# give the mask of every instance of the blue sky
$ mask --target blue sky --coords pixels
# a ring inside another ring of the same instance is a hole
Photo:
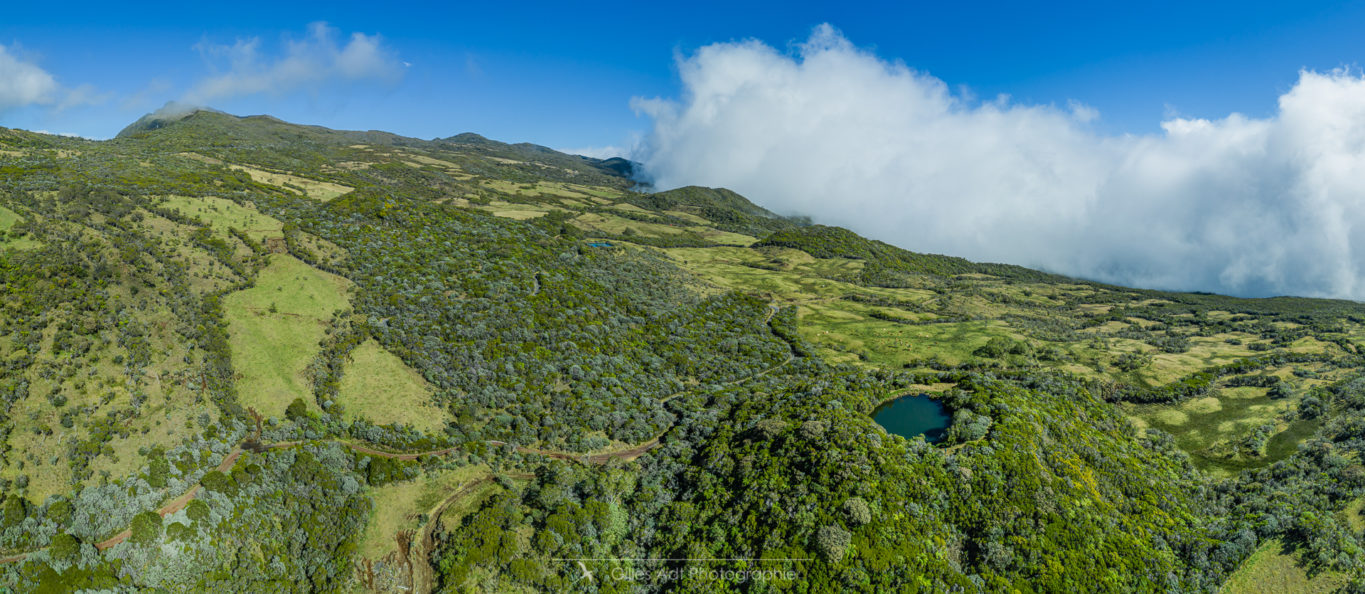
[[[343,129],[379,129],[425,139],[473,131],[501,141],[529,142],[601,156],[620,151],[639,161],[660,189],[690,184],[729,188],[778,213],[811,216],[908,249],[1014,264],[1133,286],[1259,296],[1283,294],[1365,298],[1365,139],[1364,2],[1104,2],[1036,3],[783,3],[766,6],[729,2],[651,3],[499,3],[414,5],[253,3],[116,7],[111,2],[8,6],[0,20],[0,125],[104,138],[171,100]]]
[[[1064,105],[1076,100],[1100,111],[1096,126],[1108,133],[1151,133],[1170,114],[1216,118],[1235,111],[1258,117],[1274,111],[1276,98],[1295,83],[1301,68],[1324,70],[1358,64],[1365,49],[1357,34],[1365,20],[1365,4],[1260,3],[1256,2],[1140,3],[1126,7],[1090,2],[1052,2],[1036,7],[986,3],[783,3],[764,7],[731,3],[445,3],[405,8],[382,7],[371,2],[295,6],[290,3],[170,4],[133,9],[106,2],[9,5],[0,27],[0,41],[12,58],[45,70],[61,88],[42,105],[0,106],[0,125],[104,137],[169,100],[182,99],[206,78],[231,70],[226,58],[208,54],[206,48],[257,39],[256,66],[264,69],[285,53],[286,40],[307,41],[312,23],[326,22],[340,48],[355,33],[378,37],[384,55],[406,65],[382,76],[322,78],[284,90],[211,97],[212,106],[234,113],[270,113],[288,120],[344,128],[381,129],[426,138],[470,131],[506,141],[529,141],[556,147],[621,145],[650,126],[630,109],[631,97],[678,96],[676,58],[711,43],[753,38],[780,49],[805,39],[816,25],[830,22],[857,46],[985,98],[1008,94],[1019,103]]]

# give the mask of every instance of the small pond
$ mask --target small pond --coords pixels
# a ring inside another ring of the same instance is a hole
[[[910,439],[922,434],[926,441],[932,443],[939,441],[943,438],[947,428],[951,423],[951,419],[942,404],[927,395],[901,397],[883,404],[873,411],[872,419],[888,432]]]

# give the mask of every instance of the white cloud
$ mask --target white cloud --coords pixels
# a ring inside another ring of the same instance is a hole
[[[61,88],[53,76],[35,64],[25,61],[14,55],[4,46],[0,44],[0,113],[9,109],[33,105],[49,105],[55,103],[61,93]]]
[[[629,155],[631,151],[617,146],[603,146],[601,147],[590,147],[559,149],[554,149],[560,152],[568,154],[585,156],[590,158],[601,159],[607,159],[615,157],[625,157]]]
[[[856,48],[830,26],[822,26],[790,56],[756,41],[708,45],[678,63],[685,93],[679,100],[635,99],[632,105],[655,123],[636,155],[661,187],[694,184],[729,187],[778,212],[809,215],[909,249],[1026,265],[1078,276],[1138,286],[1214,291],[1245,295],[1295,294],[1365,299],[1365,130],[1365,78],[1351,71],[1302,72],[1296,86],[1280,97],[1278,113],[1271,118],[1168,119],[1159,135],[1110,137],[1096,133],[1087,125],[1100,115],[1092,108],[1075,102],[1063,107],[1012,104],[1006,96],[984,103],[951,91],[943,81]]]
[[[200,81],[184,96],[183,101],[194,104],[206,104],[218,99],[266,93],[277,95],[299,90],[317,91],[328,82],[373,80],[392,82],[402,77],[405,65],[378,35],[371,36],[354,32],[344,44],[337,43],[337,31],[324,23],[313,23],[304,39],[287,41],[281,55],[271,56],[263,49],[259,38],[241,39],[230,45],[212,44],[205,41],[194,46],[208,63],[221,71]]]
[[[87,137],[76,133],[66,132],[51,132],[47,130],[34,130],[35,133],[67,137],[74,138],[83,138],[90,139]]]
[[[99,104],[108,100],[109,94],[100,92],[91,84],[83,84],[73,88],[63,87],[55,77],[33,62],[16,55],[12,50],[0,44],[0,113],[13,109],[35,105],[50,107],[57,112],[78,106]]]
[[[139,90],[124,98],[120,103],[120,108],[126,111],[146,111],[147,107],[159,99],[163,101],[165,96],[174,86],[168,78],[159,77],[151,80]]]
[[[98,91],[92,84],[83,84],[76,87],[63,90],[63,96],[54,107],[58,112],[71,108],[86,105],[97,105],[102,104],[109,100],[112,95]]]

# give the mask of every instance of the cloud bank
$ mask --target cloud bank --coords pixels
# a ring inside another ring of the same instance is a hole
[[[615,157],[627,157],[632,151],[613,145],[608,146],[554,149],[560,152],[573,155],[578,155],[598,159],[609,159]]]
[[[52,76],[37,65],[24,61],[13,55],[2,45],[0,45],[0,111],[35,104],[48,104],[53,103],[60,87]]]
[[[259,38],[241,39],[230,45],[201,42],[195,46],[207,63],[219,72],[198,82],[181,99],[183,103],[206,105],[216,100],[249,95],[264,94],[278,95],[301,90],[317,92],[326,84],[336,82],[394,82],[401,78],[406,66],[378,35],[371,36],[354,32],[343,45],[337,41],[338,31],[324,23],[315,23],[309,26],[308,35],[300,40],[286,40],[281,56],[273,56],[263,49]]]
[[[789,54],[755,41],[709,45],[678,62],[684,93],[677,99],[635,99],[632,106],[654,123],[636,155],[662,188],[691,184],[729,187],[778,212],[811,216],[908,249],[1031,266],[1070,275],[1135,286],[1262,296],[1285,294],[1365,299],[1365,78],[1351,71],[1302,72],[1294,87],[1279,97],[1278,112],[1270,118],[1169,119],[1160,134],[1116,137],[1097,134],[1088,124],[1098,113],[1085,106],[1018,105],[1005,98],[982,102],[952,92],[943,81],[859,49],[826,24]]]
[[[75,88],[65,88],[49,73],[39,66],[16,55],[4,45],[0,45],[0,113],[13,109],[34,105],[49,106],[58,111],[77,106],[102,102],[107,98],[90,85],[82,85]]]

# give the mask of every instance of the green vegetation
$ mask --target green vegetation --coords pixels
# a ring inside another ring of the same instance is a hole
[[[223,300],[233,361],[241,377],[237,385],[241,406],[254,407],[263,414],[280,416],[287,405],[297,397],[312,401],[306,370],[316,353],[334,312],[346,309],[346,280],[318,270],[289,255],[271,256],[270,264],[260,271],[254,287],[229,294]]]
[[[463,487],[477,484],[489,476],[488,468],[481,466],[466,466],[457,470],[441,473],[429,473],[415,480],[388,484],[374,489],[371,495],[374,507],[360,544],[359,554],[371,559],[381,559],[396,551],[395,536],[404,530],[418,530],[427,522],[435,521],[431,516],[446,498],[461,491]],[[471,506],[499,486],[489,481],[486,487],[469,493],[461,503]],[[448,509],[442,516],[442,520],[458,519],[464,509]]]
[[[368,340],[351,351],[349,364],[345,365],[337,396],[337,403],[345,407],[349,417],[367,419],[376,424],[409,425],[426,433],[440,432],[445,426],[445,411],[432,405],[433,388],[419,375],[401,360],[372,340]]]
[[[1347,576],[1336,572],[1320,572],[1310,575],[1303,563],[1299,554],[1278,540],[1271,540],[1263,545],[1246,560],[1243,565],[1228,581],[1222,592],[1226,594],[1276,594],[1290,592],[1308,594],[1338,592],[1347,582]]]
[[[174,196],[165,199],[162,206],[184,216],[197,218],[225,235],[231,229],[241,230],[258,243],[264,243],[268,237],[282,237],[282,225],[279,221],[259,213],[252,206],[239,204],[227,199],[212,197],[202,197],[194,198]]]
[[[690,187],[651,194],[623,176],[632,166],[465,135],[425,142],[377,132],[343,132],[203,111],[172,119],[145,118],[105,143],[0,129],[0,555],[0,587],[21,592],[78,588],[177,591],[1219,591],[1250,587],[1329,588],[1365,585],[1360,506],[1365,497],[1364,305],[1339,301],[1285,298],[1251,300],[1106,286],[1020,268],[910,252],[839,229],[777,216],[726,190]],[[953,418],[941,443],[888,435],[868,415],[890,397],[932,391]],[[744,582],[736,570],[767,570],[772,581]]]
[[[15,226],[23,221],[21,216],[9,209],[0,206],[0,249],[30,250],[38,247],[37,242],[28,236],[27,230],[21,225]]]

